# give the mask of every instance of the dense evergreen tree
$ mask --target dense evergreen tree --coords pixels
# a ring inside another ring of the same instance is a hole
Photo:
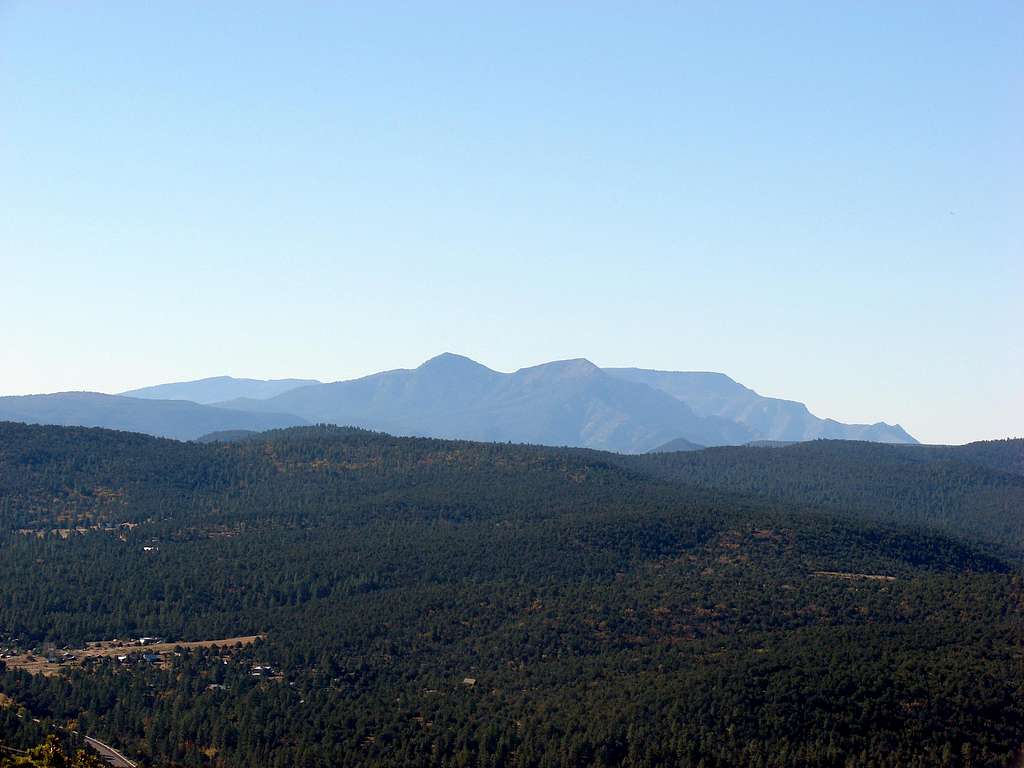
[[[0,709],[0,740],[21,747],[40,742],[39,728],[54,724],[115,742],[150,765],[269,766],[441,765],[448,766],[1006,766],[1024,743],[1024,675],[1021,668],[1024,591],[1011,535],[1000,552],[911,523],[934,515],[933,500],[960,487],[961,509],[973,509],[975,491],[1015,494],[1012,472],[942,455],[915,457],[933,483],[908,496],[903,489],[922,480],[899,459],[873,464],[855,445],[812,444],[804,460],[776,459],[790,449],[741,449],[705,466],[677,456],[625,457],[589,451],[404,438],[338,428],[291,429],[229,444],[187,444],[110,431],[0,424],[0,646],[81,645],[87,641],[146,634],[182,641],[265,633],[264,640],[231,649],[182,649],[163,665],[123,664],[106,658],[47,677],[10,669],[0,674],[0,690],[16,705]],[[848,482],[817,475],[838,451],[851,451]],[[1001,481],[959,485],[976,470]]]

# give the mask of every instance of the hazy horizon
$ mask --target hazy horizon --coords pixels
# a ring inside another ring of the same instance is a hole
[[[165,382],[153,382],[133,388],[127,388],[108,390],[91,390],[107,394],[113,395],[128,394],[136,389],[144,389],[151,386],[158,386],[168,384],[193,382],[224,378],[231,378],[241,380],[269,381],[306,380],[323,384],[349,381],[366,376],[393,371],[414,370],[418,365],[396,367],[338,379],[297,376],[265,377],[257,376],[233,376],[229,374],[216,374],[209,376],[202,376],[190,379],[169,380]],[[474,361],[497,373],[508,374],[535,366],[577,359],[585,360],[591,363],[595,362],[584,357],[548,361],[501,370],[477,360]],[[772,395],[761,392],[743,382],[737,382],[749,389],[753,389],[757,394],[763,397],[777,397],[784,400],[803,402],[799,397],[788,397],[781,395]],[[427,363],[437,357],[448,355],[453,355],[461,357],[469,357],[450,351],[445,351],[423,361],[419,364]],[[870,419],[860,423],[869,424],[882,422],[897,427],[906,427],[896,422],[886,422],[882,419]],[[598,368],[647,368],[644,366],[605,366],[594,363]],[[814,416],[825,419],[835,419],[828,414],[817,412],[810,408]],[[687,371],[693,373],[729,374],[720,371]],[[934,444],[962,444],[964,443],[936,442]],[[1001,437],[1014,438],[1020,436],[1011,434]],[[16,393],[25,395],[53,393],[38,393]],[[1002,439],[1000,438],[978,438],[982,439]],[[930,441],[920,441],[926,445]],[[666,369],[647,369],[662,371]],[[963,442],[975,442],[971,440]]]
[[[620,8],[615,6],[480,8],[445,3],[418,8],[290,7],[258,3],[88,6],[46,2],[0,4],[0,137],[0,267],[7,289],[1,308],[0,395],[79,390],[111,392],[212,376],[341,380],[420,363],[447,350],[502,371],[583,356],[600,366],[720,372],[766,396],[799,400],[817,415],[851,423],[896,422],[924,443],[957,443],[1024,434],[1024,224],[1023,9],[1017,4],[840,7]]]

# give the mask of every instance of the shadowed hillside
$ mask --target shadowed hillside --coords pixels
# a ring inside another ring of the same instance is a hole
[[[925,526],[1024,550],[1024,439],[971,443],[964,446],[906,446],[848,441],[813,441],[774,448],[751,446],[715,448],[697,452],[659,453],[622,459],[627,465],[656,477],[695,487],[758,495],[779,502],[790,502],[828,508],[845,515]]]

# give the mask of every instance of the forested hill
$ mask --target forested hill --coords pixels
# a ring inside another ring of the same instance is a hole
[[[110,657],[66,664],[50,678],[11,666],[1,676],[0,742],[24,749],[53,723],[95,736],[151,766],[556,766],[814,766],[875,765],[1005,766],[1024,742],[1024,682],[1020,671],[1021,574],[1017,566],[956,537],[737,492],[680,483],[674,457],[626,457],[586,450],[405,438],[332,427],[290,429],[229,443],[184,443],[104,430],[0,424],[0,646],[25,651],[145,635],[178,642],[261,635],[254,643],[226,649],[181,649],[152,664],[123,664]],[[748,449],[762,456],[790,449]]]
[[[631,456],[594,451],[394,437],[355,428],[322,427],[261,433],[214,433],[202,440],[209,443],[241,442],[250,444],[232,447],[182,445],[135,434],[71,428],[62,430],[0,421],[0,456],[8,459],[5,502],[9,508],[15,492],[39,492],[41,478],[53,485],[100,476],[112,487],[130,478],[138,499],[186,487],[204,495],[231,488],[230,476],[268,471],[268,455],[282,451],[349,451],[387,445],[393,457],[453,448],[460,456],[488,455],[500,462],[526,456],[620,469],[663,485],[678,484],[828,510],[845,516],[932,528],[1024,551],[1024,439],[979,442],[961,446],[905,446],[852,441],[818,440],[772,448],[757,446],[726,447]],[[76,489],[73,504],[79,509],[108,502],[101,490]],[[460,483],[468,471],[479,472],[483,466],[454,465]],[[21,518],[41,506],[19,507]]]
[[[658,478],[690,486],[756,495],[774,501],[819,506],[850,517],[924,526],[1024,551],[1024,439],[978,442],[962,446],[910,446],[848,441],[819,440],[778,447],[744,446],[622,457],[625,465]]]
[[[921,446],[926,453],[932,453],[939,458],[945,457],[994,469],[1024,475],[1024,438],[982,441],[959,446]]]

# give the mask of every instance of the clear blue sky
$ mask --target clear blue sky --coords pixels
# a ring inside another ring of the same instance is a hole
[[[0,0],[0,395],[88,388],[105,391],[207,375],[347,377],[417,363],[444,350],[463,353],[502,371],[557,358],[586,356],[598,364],[723,371],[762,393],[802,400],[818,414],[848,421],[898,421],[921,440],[954,442],[1024,433],[1024,6],[1019,2],[689,4],[647,3],[81,3]]]

